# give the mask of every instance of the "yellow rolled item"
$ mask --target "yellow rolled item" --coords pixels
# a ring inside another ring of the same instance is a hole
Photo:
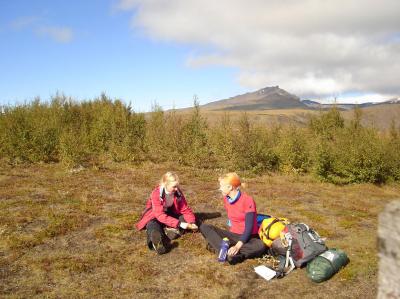
[[[285,227],[289,222],[287,218],[283,218],[269,217],[271,218],[264,219],[261,224],[259,231],[259,235],[262,241],[269,247],[273,246],[272,245],[273,240],[274,240],[280,237],[280,234]],[[271,225],[269,229],[268,235],[267,236],[267,231],[268,227],[275,219],[279,219],[280,220]]]

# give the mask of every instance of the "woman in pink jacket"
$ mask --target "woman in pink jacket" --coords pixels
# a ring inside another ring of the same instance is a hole
[[[162,177],[159,185],[153,190],[146,204],[146,207],[139,222],[135,225],[138,230],[146,228],[147,234],[147,244],[150,249],[154,249],[159,254],[163,254],[167,252],[170,240],[177,238],[181,235],[182,230],[197,230],[197,226],[195,223],[195,216],[188,205],[184,196],[179,187],[179,179],[176,173],[170,172],[166,172]]]

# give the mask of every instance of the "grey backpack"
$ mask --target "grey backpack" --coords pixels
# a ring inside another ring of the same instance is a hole
[[[318,233],[313,230],[303,223],[295,223],[287,225],[288,232],[290,233],[292,239],[291,246],[290,254],[296,267],[299,268],[303,266],[308,262],[320,254],[324,252],[328,249],[324,242],[318,234]]]
[[[318,233],[303,223],[293,223],[287,225],[283,231],[284,238],[275,240],[272,244],[271,250],[272,254],[285,257],[280,266],[282,274],[288,274],[294,267],[298,268],[302,267],[314,258],[328,249],[324,242],[318,234]]]

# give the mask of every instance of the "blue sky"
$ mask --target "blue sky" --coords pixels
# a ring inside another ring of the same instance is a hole
[[[113,98],[119,98],[132,103],[135,110],[140,111],[149,110],[155,101],[165,108],[190,106],[193,102],[193,97],[196,93],[201,103],[230,96],[245,90],[232,81],[233,68],[225,67],[216,67],[194,68],[185,66],[185,58],[194,50],[184,45],[152,40],[130,28],[131,14],[123,11],[116,11],[113,7],[113,1],[102,1],[73,1],[74,5],[69,1],[2,1],[0,5],[0,36],[3,45],[0,49],[0,63],[2,71],[0,75],[0,104],[22,103],[30,100],[39,95],[43,100],[47,100],[58,91],[77,99],[89,99],[99,96],[102,91]],[[64,40],[41,33],[42,28],[69,28],[71,37]]]
[[[288,0],[285,7],[275,1],[254,1],[252,6],[236,0],[215,2],[207,0],[200,2],[192,0],[127,0],[43,1],[0,0],[0,105],[22,103],[39,96],[46,101],[58,91],[79,100],[96,98],[102,91],[112,98],[118,98],[131,103],[136,111],[148,111],[154,101],[166,108],[191,106],[195,93],[202,104],[265,87],[278,85],[287,91],[308,99],[351,101],[377,100],[400,95],[395,78],[400,77],[399,60],[399,35],[399,1],[387,0],[378,1],[367,0],[374,14],[358,11],[362,0],[346,1],[324,1],[332,7],[322,7],[313,0],[296,1]],[[319,9],[330,12],[329,17],[318,13]],[[308,16],[310,10],[320,17]],[[337,17],[345,21],[338,24]]]

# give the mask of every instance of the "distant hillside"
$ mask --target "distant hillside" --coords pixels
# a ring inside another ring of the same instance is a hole
[[[322,104],[315,101],[307,100],[300,100],[300,98],[276,86],[274,87],[267,87],[256,91],[209,103],[201,106],[204,116],[211,125],[219,122],[225,113],[229,113],[231,119],[235,121],[241,117],[242,112],[246,112],[251,118],[253,122],[266,125],[279,124],[292,124],[300,126],[306,126],[309,120],[312,115],[318,115],[321,111],[328,110],[334,107],[338,108],[346,120],[351,120],[354,116],[353,108],[357,107],[362,109],[362,124],[368,126],[373,126],[380,129],[388,129],[394,119],[400,125],[400,98],[394,98],[384,102],[376,103],[371,102],[360,104]],[[194,107],[175,110],[182,115],[188,116]]]
[[[243,111],[278,109],[292,109],[296,108],[309,109],[309,107],[300,101],[300,99],[296,96],[291,94],[277,86],[273,87],[267,87],[254,92],[251,92],[226,99],[212,102],[202,106],[201,108],[208,110]]]
[[[318,109],[329,109],[335,106],[339,109],[344,110],[350,110],[356,107],[363,108],[368,108],[366,107],[385,105],[396,104],[400,104],[400,100],[395,98],[387,101],[381,102],[368,102],[360,104],[354,103],[344,104],[346,103],[344,103],[322,104],[318,102],[310,100],[302,100],[302,103],[311,108]]]
[[[387,101],[389,102],[380,103],[373,105],[367,107],[361,108],[362,114],[362,124],[366,126],[371,126],[380,129],[389,129],[394,120],[396,127],[400,128],[400,102],[391,102]],[[349,110],[347,111],[343,111],[342,114],[345,119],[351,119],[355,116],[353,110]]]
[[[348,110],[352,109],[356,107],[363,108],[371,106],[376,105],[376,104],[370,102],[361,104],[350,104],[342,103],[324,104],[310,100],[302,100],[302,103],[309,107],[309,108],[318,109],[330,109],[333,107],[335,107],[341,110]]]

